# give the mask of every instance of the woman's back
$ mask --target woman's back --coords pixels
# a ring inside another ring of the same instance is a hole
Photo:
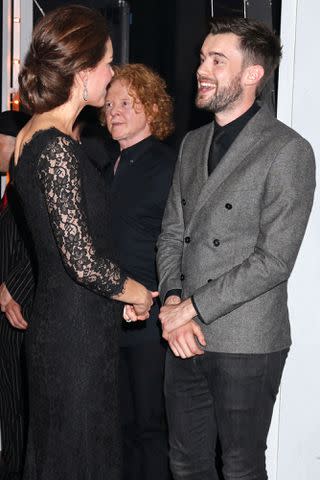
[[[26,342],[30,387],[30,424],[24,480],[40,480],[119,479],[119,457],[116,374],[117,370],[118,328],[113,318],[111,302],[100,293],[109,296],[122,290],[124,278],[114,265],[106,259],[108,252],[103,247],[103,237],[107,246],[107,224],[102,215],[107,211],[103,178],[99,175],[79,144],[55,128],[36,132],[23,148],[16,169],[16,185],[34,242],[39,272],[33,312],[26,335]],[[95,238],[99,247],[97,252]]]

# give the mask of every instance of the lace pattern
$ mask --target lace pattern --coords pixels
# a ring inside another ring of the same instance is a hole
[[[45,198],[52,228],[65,267],[69,273],[77,282],[98,293],[109,297],[120,293],[123,289],[127,277],[121,269],[109,259],[98,256],[88,229],[81,192],[81,183],[79,161],[73,152],[71,138],[59,136],[49,143],[40,156],[38,168],[38,175]]]

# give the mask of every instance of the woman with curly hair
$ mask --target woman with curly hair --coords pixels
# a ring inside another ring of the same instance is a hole
[[[175,156],[172,150],[162,142],[173,130],[172,115],[172,102],[166,91],[165,82],[155,73],[144,65],[132,64],[115,68],[115,74],[107,90],[106,102],[104,112],[107,127],[114,140],[118,141],[120,148],[120,155],[116,161],[110,174],[111,188],[111,237],[114,241],[114,247],[121,267],[149,288],[154,290],[157,286],[157,279],[155,258],[157,241],[175,164]],[[154,304],[150,312],[150,319],[136,327],[137,323],[125,323],[122,329],[120,343],[120,407],[123,438],[124,480],[166,480],[170,478],[167,455],[168,449],[163,397],[163,381],[165,348],[162,343],[158,322],[159,305]]]

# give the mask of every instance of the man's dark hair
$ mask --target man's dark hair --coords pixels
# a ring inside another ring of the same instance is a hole
[[[264,69],[264,75],[257,90],[261,91],[263,87],[274,71],[279,65],[281,57],[281,49],[280,38],[274,33],[264,24],[251,19],[246,19],[239,17],[223,17],[214,19],[211,23],[210,34],[214,35],[226,33],[232,33],[239,37],[239,44],[244,56],[244,66],[253,65],[261,65]]]

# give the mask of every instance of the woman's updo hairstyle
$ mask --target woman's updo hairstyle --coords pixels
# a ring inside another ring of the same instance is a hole
[[[83,6],[72,5],[58,8],[43,17],[36,26],[34,30],[30,47],[25,59],[24,65],[19,75],[20,97],[23,104],[32,114],[45,112],[61,105],[69,99],[75,74],[84,69],[94,68],[105,55],[106,44],[109,34],[105,19],[99,12]]]

